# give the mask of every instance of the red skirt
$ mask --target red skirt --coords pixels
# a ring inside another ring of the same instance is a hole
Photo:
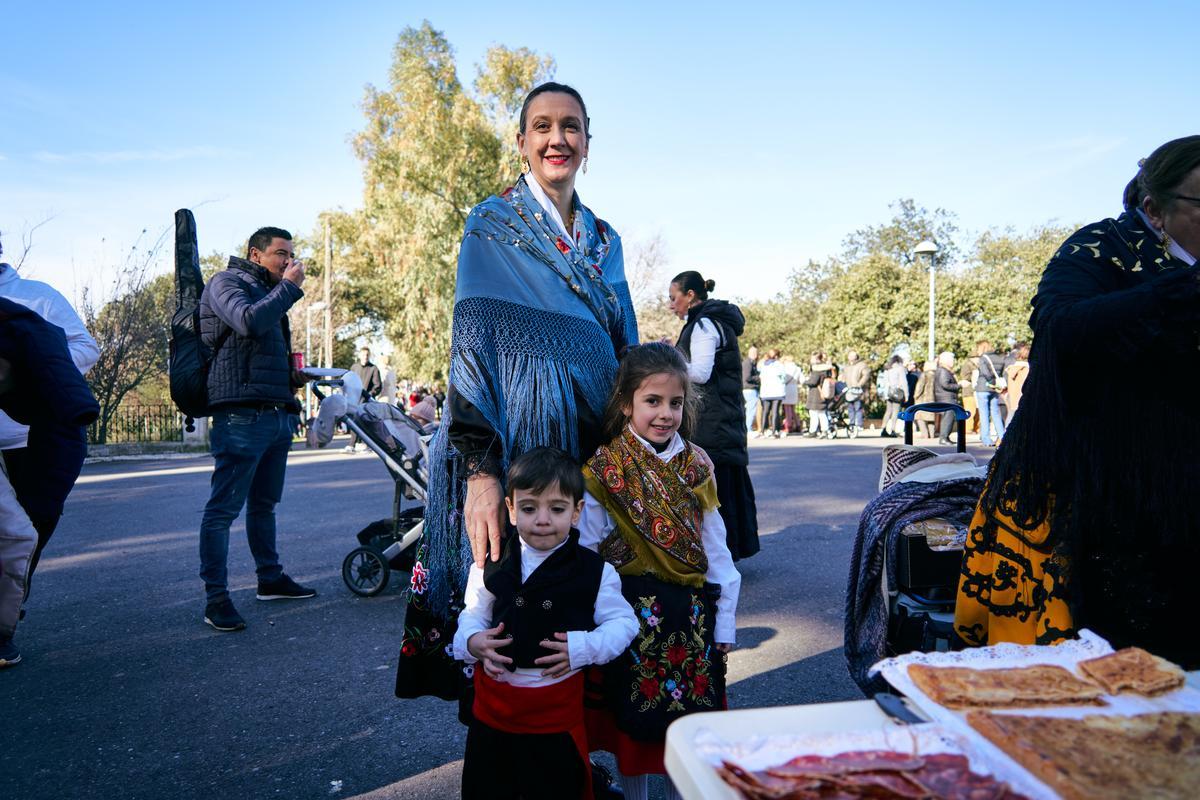
[[[618,728],[614,714],[607,707],[596,707],[603,705],[603,697],[598,685],[603,679],[600,668],[591,667],[588,673],[588,702],[585,706],[584,715],[588,743],[592,751],[607,751],[616,757],[619,772],[627,776],[666,773],[664,759],[666,741],[648,742],[634,739]],[[721,710],[728,710],[727,694],[721,697]]]
[[[476,719],[494,729],[517,734],[538,734],[569,733],[584,764],[586,776],[584,797],[589,800],[593,799],[588,742],[584,723],[583,702],[584,679],[582,673],[577,673],[569,678],[549,686],[529,687],[517,687],[491,679],[479,665],[474,672],[475,696],[472,711]]]

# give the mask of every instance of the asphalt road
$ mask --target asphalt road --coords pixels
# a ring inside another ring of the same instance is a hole
[[[393,697],[394,670],[402,629],[406,575],[394,575],[387,591],[373,599],[356,598],[341,583],[340,564],[362,526],[390,514],[391,484],[383,465],[371,455],[294,451],[279,512],[279,551],[288,574],[319,589],[319,597],[305,601],[256,602],[253,566],[240,518],[232,531],[229,563],[232,598],[249,624],[244,632],[219,635],[202,622],[203,592],[198,573],[197,532],[212,465],[208,457],[148,462],[119,462],[87,466],[39,571],[17,641],[26,660],[0,674],[0,798],[456,798],[464,735],[451,704],[431,699],[401,702]],[[758,495],[763,550],[739,565],[744,577],[739,614],[739,649],[730,657],[730,706],[750,707],[859,698],[841,655],[844,592],[853,535],[861,507],[875,495],[882,440],[872,437],[850,442],[816,442],[798,439],[751,441],[751,471]]]

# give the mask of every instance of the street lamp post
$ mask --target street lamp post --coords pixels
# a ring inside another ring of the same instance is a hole
[[[309,366],[314,365],[311,356],[311,314],[315,311],[320,311],[325,308],[326,303],[322,301],[317,301],[306,306],[306,333],[305,356],[305,364]],[[306,381],[305,388],[305,424],[312,417],[311,398],[311,387]]]
[[[931,364],[935,359],[935,304],[936,300],[935,287],[935,259],[938,248],[932,241],[924,240],[914,248],[914,254],[918,256],[923,255],[928,255],[929,283],[928,334],[928,360]]]

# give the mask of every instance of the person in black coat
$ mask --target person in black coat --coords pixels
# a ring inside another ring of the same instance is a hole
[[[1196,568],[1200,560],[1200,520],[1194,501],[1200,493],[1200,473],[1192,466],[1200,446],[1200,416],[1194,399],[1200,391],[1200,154],[1200,136],[1192,135],[1165,143],[1144,159],[1123,193],[1124,213],[1083,226],[1064,242],[1049,261],[1032,302],[1033,342],[1020,407],[993,460],[963,560],[963,581],[956,607],[956,631],[971,644],[995,644],[990,625],[1011,629],[1014,613],[1030,623],[1023,643],[1053,644],[1086,627],[1119,648],[1136,645],[1191,670],[1200,668],[1200,637],[1196,637]],[[1167,383],[1149,388],[1146,381],[1112,379],[1128,375],[1170,376]],[[1069,620],[1056,613],[1051,602],[1068,604]],[[960,612],[972,601],[979,607],[971,619]],[[1138,410],[1138,425],[1127,424],[1133,408]],[[1009,630],[1002,640],[1015,641]]]
[[[86,457],[86,426],[97,418],[100,408],[72,359],[63,329],[52,325],[25,306],[0,297],[0,371],[5,388],[0,394],[0,408],[17,422],[29,426],[27,453],[21,468],[32,473],[17,485],[16,499],[40,535],[24,575],[24,592],[27,597],[31,576],[50,533],[56,525]],[[16,621],[0,626],[0,663],[15,663],[21,659],[11,642]]]
[[[303,382],[292,372],[287,311],[303,294],[304,265],[293,257],[292,236],[284,229],[264,227],[249,237],[247,258],[230,257],[228,268],[214,276],[204,288],[199,309],[202,339],[214,354],[207,384],[209,406],[212,410],[211,449],[215,462],[210,494],[200,526],[200,574],[205,584],[206,601],[204,621],[219,632],[243,630],[246,623],[234,607],[228,591],[227,561],[230,525],[245,506],[247,540],[256,565],[259,600],[312,598],[317,591],[300,585],[284,573],[276,547],[275,507],[282,497],[287,458],[295,426],[291,419],[300,410],[293,393]]]
[[[676,276],[668,288],[672,310],[686,322],[676,344],[689,361],[689,374],[696,388],[699,401],[693,441],[705,450],[714,463],[720,511],[727,533],[727,543],[735,561],[755,554],[760,549],[754,488],[748,472],[747,419],[743,389],[749,376],[739,352],[738,338],[744,331],[744,318],[739,308],[725,301],[708,298],[715,284],[712,280],[705,281],[697,271],[687,271]]]
[[[366,347],[362,347],[359,352],[359,360],[352,366],[350,371],[361,380],[362,388],[360,402],[364,403],[374,401],[384,388],[379,368],[370,359],[370,350]],[[358,434],[351,430],[351,437],[349,445],[344,449],[352,453],[358,448],[365,450],[365,445],[360,445]]]
[[[961,386],[953,371],[955,360],[953,354],[948,352],[943,352],[938,356],[937,369],[935,373],[934,396],[935,402],[959,404]],[[951,444],[949,437],[955,422],[955,414],[948,412],[942,412],[940,422],[939,443],[945,445]]]

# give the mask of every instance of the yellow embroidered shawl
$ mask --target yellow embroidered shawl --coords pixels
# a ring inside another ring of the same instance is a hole
[[[690,444],[667,463],[656,456],[627,429],[607,445],[600,447],[583,468],[586,488],[616,521],[616,527],[600,545],[599,552],[621,575],[652,575],[673,584],[694,587],[703,587],[707,564],[702,538],[703,514],[719,507],[713,474],[698,460]]]

